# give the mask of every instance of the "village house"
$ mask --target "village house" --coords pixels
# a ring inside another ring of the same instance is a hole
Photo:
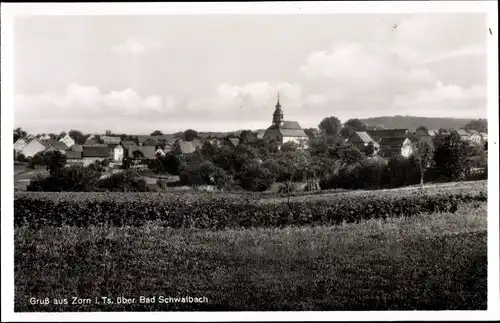
[[[481,138],[483,142],[487,142],[488,140],[488,134],[484,132],[480,132],[479,134],[481,135]]]
[[[16,152],[20,152],[28,143],[28,141],[27,140],[23,138],[19,138],[14,144],[14,151]]]
[[[386,157],[386,158],[394,156],[400,155],[407,158],[411,155],[413,151],[413,147],[412,143],[409,138],[399,137],[395,137],[391,138],[387,137],[381,139],[379,144],[380,146],[378,154],[382,157]]]
[[[470,134],[464,129],[455,129],[451,131],[453,132],[452,133],[458,134],[462,140],[467,141],[469,140]]]
[[[57,151],[61,153],[62,154],[66,154],[66,151],[68,148],[65,143],[60,141],[56,141],[55,139],[52,139],[41,143],[43,144],[47,147],[46,148],[43,152],[43,154],[47,153],[48,152],[53,152]]]
[[[69,136],[69,134],[67,134],[59,140],[59,142],[63,142],[67,147],[71,147],[76,144],[75,143],[74,139]]]
[[[473,143],[480,144],[482,140],[482,137],[480,133],[476,130],[469,130],[469,138],[468,140]]]
[[[106,136],[101,136],[100,139],[102,140],[103,144],[114,145],[119,145],[121,142],[121,138],[117,136],[108,136],[104,135]]]
[[[184,154],[185,155],[194,153],[196,151],[196,147],[193,143],[192,141],[178,140],[175,144],[173,151],[176,153]]]
[[[85,145],[81,148],[83,148],[82,155],[83,166],[88,166],[96,161],[100,161],[101,162],[106,159],[109,159],[109,149],[107,145],[102,144],[100,145],[91,145],[89,146]]]
[[[287,142],[294,142],[298,144],[308,139],[308,137],[297,121],[284,121],[283,113],[279,99],[279,94],[273,115],[272,124],[269,128],[267,128],[264,135],[264,139],[271,142],[274,141],[280,146]]]
[[[393,129],[389,129],[371,130],[367,130],[366,133],[376,142],[380,144],[381,139],[384,138],[407,138],[409,134],[409,130],[407,129],[402,129],[397,128]]]
[[[31,158],[37,154],[43,152],[47,147],[41,143],[38,139],[33,139],[26,145],[25,145],[19,153],[24,155],[27,158]]]
[[[366,132],[356,132],[352,133],[347,142],[354,146],[356,148],[361,151],[365,151],[371,142],[373,144],[374,150],[376,153],[379,149],[379,144],[372,139]]]
[[[125,149],[121,142],[116,143],[118,144],[113,143],[109,143],[107,144],[109,151],[109,156],[111,160],[115,163],[121,163],[125,155]]]
[[[151,146],[136,146],[134,147],[130,147],[128,150],[128,157],[132,159],[146,159],[151,160],[156,158],[156,152],[155,147]],[[136,158],[137,151],[141,154],[137,157]]]

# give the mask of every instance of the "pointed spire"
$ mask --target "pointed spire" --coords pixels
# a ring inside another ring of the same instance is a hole
[[[281,107],[280,102],[280,95],[278,92],[277,98],[277,102],[276,107],[279,108]]]

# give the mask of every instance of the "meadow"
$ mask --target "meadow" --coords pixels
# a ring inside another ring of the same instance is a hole
[[[161,221],[148,221],[140,225],[116,225],[100,224],[45,226],[18,225],[15,229],[15,311],[165,311],[326,310],[486,310],[487,280],[487,203],[483,199],[457,203],[451,211],[423,212],[409,216],[378,217],[350,223],[344,221],[336,225],[316,225],[310,224],[263,227],[209,228],[184,227],[174,228],[165,226]],[[306,198],[331,201],[370,199],[382,195],[385,202],[416,195],[417,187],[397,190],[318,194]],[[469,194],[475,196],[486,191],[486,181],[426,188],[424,195]],[[206,297],[208,303],[158,303],[159,297]],[[57,195],[39,193],[37,198],[44,200],[69,200],[73,195],[66,193]],[[83,194],[80,199],[109,199],[109,195]],[[49,304],[31,305],[31,298],[49,299]],[[140,296],[155,297],[156,303],[140,303]],[[131,193],[124,198],[141,200],[146,195]],[[129,304],[117,303],[122,296],[136,301]],[[73,297],[90,301],[71,305]],[[68,300],[69,304],[54,304],[54,300]],[[268,204],[275,203],[274,199],[258,202]],[[201,195],[193,195],[193,201]],[[306,197],[292,197],[299,200]]]

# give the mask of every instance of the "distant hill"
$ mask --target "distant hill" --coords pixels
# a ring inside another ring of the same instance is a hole
[[[385,116],[383,117],[376,117],[364,119],[359,119],[368,126],[373,127],[382,127],[387,129],[396,128],[400,128],[415,129],[422,125],[429,129],[436,129],[443,128],[447,129],[454,128],[462,128],[473,119],[442,118],[432,118],[409,116]]]

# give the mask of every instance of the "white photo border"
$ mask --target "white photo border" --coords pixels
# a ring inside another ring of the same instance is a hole
[[[498,129],[498,1],[406,1],[358,2],[349,2],[260,2],[218,3],[214,2],[182,3],[3,3],[1,9],[1,138],[2,156],[4,161],[1,165],[2,185],[1,213],[2,265],[1,285],[2,289],[2,321],[114,321],[269,321],[283,320],[290,321],[328,321],[349,320],[370,321],[393,320],[492,320],[500,318],[499,247],[498,142],[499,138]],[[13,43],[14,17],[22,15],[167,15],[190,14],[347,14],[363,13],[367,14],[420,13],[484,13],[488,15],[488,26],[492,33],[488,39],[488,116],[489,130],[488,223],[488,311],[389,311],[339,312],[76,312],[54,313],[14,313],[14,272],[13,181],[13,152],[12,133],[14,120]]]

